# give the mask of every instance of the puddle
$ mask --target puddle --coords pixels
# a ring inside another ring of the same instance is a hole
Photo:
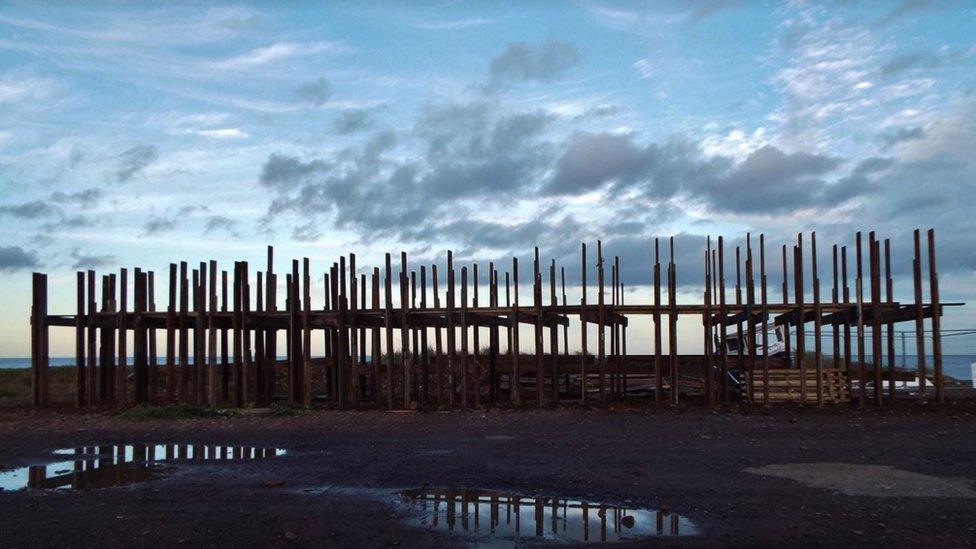
[[[427,528],[447,531],[505,545],[515,542],[533,539],[562,543],[631,541],[652,537],[695,535],[698,528],[686,518],[667,511],[656,511],[552,497],[523,497],[485,490],[460,490],[416,489],[401,492],[402,500],[420,511],[412,523]]]
[[[257,460],[282,456],[287,452],[282,449],[259,447],[177,444],[125,444],[78,447],[54,450],[54,454],[72,459],[0,472],[0,490],[79,490],[112,487],[153,480],[166,472],[166,463],[180,463],[189,464],[207,461],[214,462]]]

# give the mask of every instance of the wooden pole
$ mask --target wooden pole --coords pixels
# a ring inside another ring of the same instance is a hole
[[[47,275],[39,273],[32,273],[31,329],[31,384],[33,405],[41,407],[49,405],[50,401],[49,376],[49,342],[49,330],[47,322],[48,295],[47,288]],[[79,272],[79,282],[81,277]]]
[[[914,290],[915,312],[916,346],[919,386],[919,400],[923,402],[927,399],[925,395],[927,379],[924,331],[924,311],[922,281],[922,263],[920,231],[915,228],[914,235],[914,253],[913,270]]]
[[[935,235],[934,229],[929,229],[927,233],[930,294],[932,313],[931,321],[934,377],[936,400],[940,406],[944,405],[945,399],[942,358],[941,335],[941,321],[942,311],[940,303],[938,279],[938,274],[936,264]]]

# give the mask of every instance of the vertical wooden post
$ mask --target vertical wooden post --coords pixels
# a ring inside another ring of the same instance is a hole
[[[606,370],[605,322],[604,268],[602,248],[602,241],[598,240],[597,251],[598,304],[598,363],[599,373],[598,377],[599,391],[599,397],[601,404],[606,402],[605,382]]]
[[[889,390],[888,395],[889,401],[894,402],[895,392],[895,355],[894,322],[891,316],[894,311],[890,307],[886,324],[886,329],[888,369],[888,386]],[[889,307],[894,304],[893,293],[893,281],[891,275],[890,240],[885,238],[884,243],[884,265],[885,273],[886,301]]]
[[[789,276],[787,254],[787,247],[784,243],[781,248],[782,252],[782,303],[784,307],[789,305]],[[782,328],[784,336],[785,356],[785,364],[787,368],[791,367],[791,350],[790,323],[787,321],[782,324]]]
[[[832,247],[832,272],[833,276],[832,280],[831,301],[834,306],[840,302],[840,293],[838,266],[838,247],[835,243]],[[839,369],[841,358],[839,325],[835,320],[832,324],[832,355],[834,362],[834,367]],[[848,366],[845,363],[844,368]],[[832,311],[836,314],[836,310]]]
[[[676,265],[674,259],[674,239],[672,235],[669,241],[669,247],[670,259],[668,268],[669,286],[669,310],[668,314],[669,318],[669,342],[671,393],[671,404],[677,404],[679,396],[678,383],[677,323],[678,319],[676,295]]]
[[[873,231],[869,234],[870,256],[871,311],[872,333],[872,373],[875,405],[882,406],[883,379],[881,370],[882,350],[881,304],[880,244]]]
[[[465,409],[468,407],[468,387],[469,383],[468,374],[468,355],[469,351],[468,340],[468,274],[467,267],[463,266],[460,271],[461,277],[460,331],[461,337],[460,381],[461,397],[461,407]]]
[[[754,308],[756,299],[755,298],[754,269],[753,257],[751,245],[751,234],[747,232],[746,239],[746,303],[745,316],[747,320],[747,337],[749,357],[748,358],[748,367],[749,375],[746,379],[747,392],[750,403],[754,401],[754,390],[753,383],[756,370],[756,346],[757,340],[756,336]]]
[[[916,346],[919,386],[919,401],[925,401],[927,378],[924,333],[924,310],[922,280],[922,262],[920,232],[918,228],[914,230],[914,253],[913,270],[915,313]]]
[[[442,355],[442,331],[439,325],[435,330],[435,381],[436,399],[438,406],[443,405],[445,399],[444,388],[444,363]],[[440,309],[440,300],[438,284],[438,272],[436,264],[431,264],[431,270],[432,282],[433,304],[435,309]]]
[[[266,344],[266,335],[263,329],[255,329],[255,352],[254,356],[255,368],[255,405],[262,407],[269,406],[271,401],[271,393],[270,388],[272,381],[272,370],[267,357]],[[255,311],[259,313],[266,313],[264,294],[265,284],[263,271],[257,270],[256,274],[257,278],[255,287],[256,297],[256,304]],[[264,318],[268,317],[262,314]]]
[[[710,268],[711,242],[709,235],[706,239],[704,291],[703,293],[704,311],[702,316],[703,336],[703,352],[705,356],[706,373],[705,374],[705,387],[706,397],[709,405],[714,405],[715,401],[714,384],[714,375],[713,354],[711,348],[711,331],[712,311],[711,280],[712,274]]]
[[[265,330],[266,373],[267,382],[266,389],[266,401],[269,405],[276,392],[277,368],[277,328],[270,327]],[[267,262],[265,282],[266,286],[265,295],[265,310],[272,314],[277,312],[277,276],[274,272],[274,250],[270,244],[267,248]]]
[[[510,352],[512,356],[512,369],[510,377],[510,391],[513,403],[516,407],[521,404],[521,379],[519,365],[520,344],[519,339],[519,294],[518,257],[513,257],[512,277],[513,285],[513,292],[512,313],[510,320],[511,324],[510,347]]]
[[[539,251],[537,246],[534,250],[533,274],[534,278],[533,289],[533,302],[535,311],[534,341],[534,345],[536,376],[536,395],[537,405],[541,407],[544,403],[544,377],[543,370],[544,364],[543,355],[544,351],[543,338],[542,282],[540,267]]]
[[[299,402],[307,408],[311,405],[312,390],[311,371],[311,275],[309,258],[304,257],[302,262],[303,266],[302,280],[301,317],[302,336],[301,343],[301,372],[300,376],[301,382],[301,390]],[[247,263],[245,263],[244,278],[247,283]],[[250,302],[245,295],[245,313]],[[249,343],[249,336],[245,332],[245,341]],[[345,398],[339,400],[340,405],[345,404]],[[346,385],[342,384],[343,390],[348,391]]]
[[[409,296],[408,277],[408,264],[406,252],[401,251],[400,295],[401,313],[400,323],[401,333],[401,354],[403,365],[403,400],[404,408],[408,409],[411,408],[412,396],[412,360],[410,354]]]
[[[498,401],[498,379],[497,366],[500,342],[500,333],[498,324],[493,324],[489,330],[490,345],[489,358],[489,400],[492,405],[497,405]],[[498,272],[493,262],[489,262],[489,274],[490,278],[489,285],[490,291],[489,298],[490,306],[494,308],[499,308],[499,285]]]
[[[851,320],[845,317],[843,329],[844,351],[844,366],[846,377],[847,394],[852,395],[852,377],[853,373],[851,368],[852,356],[851,333]],[[848,284],[847,251],[847,246],[841,246],[841,269],[842,283],[843,301],[845,305],[850,305],[850,290]],[[845,312],[850,312],[851,308],[845,308]]]
[[[481,364],[480,331],[480,326],[477,321],[472,324],[473,339],[472,337],[473,346],[474,366],[472,388],[474,396],[474,404],[475,408],[481,408],[481,398],[480,400],[482,371]],[[472,269],[472,280],[473,284],[472,301],[472,306],[476,311],[479,306],[479,273],[478,264],[474,263]]]
[[[425,406],[429,403],[430,395],[430,355],[428,341],[428,325],[426,324],[420,329],[420,339],[419,343],[421,350],[421,375],[423,387],[421,395],[421,400]],[[427,272],[426,265],[420,265],[420,310],[427,310]]]
[[[800,373],[800,384],[801,402],[807,403],[806,362],[805,351],[806,347],[805,334],[806,313],[804,292],[805,288],[803,266],[802,239],[802,232],[797,237],[797,244],[794,248],[794,283],[795,299],[797,307],[796,332],[796,346],[797,366]]]
[[[156,329],[152,327],[147,328],[148,336],[148,354],[149,374],[148,402],[154,402],[158,401],[159,373],[158,362]],[[155,277],[153,271],[148,271],[147,276],[147,310],[150,312],[156,312],[155,299]]]
[[[221,350],[221,388],[220,401],[225,404],[230,401],[230,392],[231,370],[229,332],[229,328],[223,328],[220,330]],[[225,270],[221,270],[221,313],[228,313],[230,310],[230,300],[228,272]],[[231,315],[224,315],[227,320],[231,320]]]
[[[166,318],[166,378],[164,403],[173,404],[175,400],[177,381],[176,360],[176,336],[175,331],[176,325],[177,283],[177,267],[176,263],[170,263],[169,268],[167,313]]]
[[[384,319],[386,350],[386,357],[387,407],[392,410],[395,406],[394,391],[394,365],[395,361],[394,354],[393,324],[392,299],[392,278],[391,255],[386,252],[385,259],[385,279],[384,283],[385,297],[385,312]]]
[[[816,232],[811,232],[811,262],[814,306],[814,338],[816,381],[816,390],[817,406],[823,406],[823,375],[822,342],[821,338],[822,332],[822,314],[820,296],[820,284],[816,240]]]
[[[354,405],[358,403],[360,367],[359,366],[359,344],[357,336],[356,316],[358,307],[357,303],[358,285],[356,266],[356,258],[354,253],[350,253],[349,258],[349,276],[350,282],[349,315],[350,350],[351,362],[350,360],[349,387],[349,402]]]
[[[581,243],[581,290],[580,313],[581,341],[580,368],[581,368],[580,385],[580,401],[585,404],[587,400],[588,378],[587,364],[588,362],[588,353],[587,336],[588,328],[587,293],[587,283],[586,268],[587,264],[586,251],[586,243]]]
[[[566,284],[565,267],[561,265],[560,270],[561,294],[561,303],[564,310],[568,307],[566,289]],[[568,322],[563,325],[563,364],[568,364],[569,350],[569,343],[568,339],[569,327]],[[570,371],[567,367],[564,372],[564,385],[567,396],[569,395],[570,387]],[[497,301],[492,305],[497,307]],[[497,282],[497,273],[495,278]]]
[[[128,357],[127,356],[128,322],[127,312],[128,284],[127,269],[123,268],[120,271],[119,283],[120,285],[119,302],[118,325],[118,365],[116,369],[116,391],[117,403],[122,406],[126,404],[128,399],[127,392]]]
[[[47,406],[50,402],[49,377],[49,328],[47,322],[47,275],[39,273],[32,273],[31,329],[31,378],[32,398],[34,406]]]
[[[214,407],[219,403],[217,359],[217,340],[216,317],[218,308],[217,297],[217,264],[215,260],[211,260],[209,266],[209,312],[207,320],[208,333],[207,374],[207,404]]]
[[[233,351],[233,405],[240,408],[243,404],[243,354],[242,325],[243,321],[241,313],[242,301],[242,275],[241,262],[234,263],[233,285],[232,339]],[[289,313],[294,313],[294,301],[291,288],[295,285],[293,276],[289,283]],[[288,403],[294,403],[294,385],[295,381],[293,375],[289,378],[292,384],[289,388]],[[289,341],[295,339],[294,331],[292,323],[294,314],[289,314]],[[294,362],[298,358],[291,354],[291,345],[289,351],[289,362]]]
[[[94,270],[87,270],[87,298],[88,318],[87,345],[88,351],[87,362],[88,360],[85,379],[85,392],[87,399],[87,403],[89,408],[94,406],[96,398],[96,378],[97,356],[96,348],[97,334],[97,304],[95,299],[96,277]]]
[[[76,349],[75,358],[75,382],[76,388],[75,403],[77,407],[83,407],[87,404],[86,383],[86,365],[87,361],[85,328],[87,324],[85,314],[87,302],[85,280],[85,272],[79,270],[76,275],[77,303],[75,322],[75,345]],[[35,310],[40,301],[35,291],[34,300],[32,304],[32,329],[39,330],[39,312]],[[35,384],[35,404],[39,404],[36,379],[37,375],[36,370],[34,374]],[[32,345],[37,345],[40,341],[40,335],[36,333],[32,339]],[[35,274],[34,285],[38,284]],[[32,346],[32,351],[37,352]]]
[[[189,391],[188,387],[190,374],[189,367],[188,332],[188,283],[187,274],[188,266],[186,262],[180,262],[180,288],[179,331],[179,361],[180,365],[179,380],[179,400],[184,403],[189,403]],[[122,285],[122,293],[125,294],[125,275],[124,270],[121,277]],[[120,349],[120,368],[123,354]],[[120,337],[120,346],[122,340]]]
[[[383,355],[381,345],[381,328],[379,324],[376,324],[371,331],[370,359],[372,364],[373,379],[371,384],[374,401],[378,407],[380,403],[381,371],[380,363],[381,365]],[[372,274],[371,287],[371,308],[373,312],[379,313],[381,309],[380,288],[380,271],[378,267],[374,267]]]
[[[654,287],[654,311],[653,315],[654,329],[654,357],[653,362],[654,366],[655,386],[654,392],[655,398],[655,402],[660,402],[662,398],[663,386],[663,381],[661,368],[662,358],[662,340],[661,311],[661,276],[660,261],[659,238],[654,238],[654,267],[653,271]]]
[[[855,236],[856,273],[855,286],[857,309],[857,347],[858,355],[859,405],[862,407],[866,406],[867,395],[866,388],[865,353],[865,335],[864,330],[863,307],[864,298],[863,289],[863,278],[861,233],[857,232]]]
[[[728,312],[726,300],[726,287],[724,275],[724,236],[718,236],[718,263],[719,295],[720,333],[721,339],[720,343],[722,360],[721,371],[721,379],[719,384],[721,393],[721,401],[725,406],[729,406],[730,394],[730,389],[728,381],[728,371],[729,367],[727,338],[728,334]]]
[[[763,405],[769,406],[769,387],[770,383],[769,372],[769,360],[768,323],[769,314],[768,307],[767,282],[765,266],[765,242],[764,235],[760,233],[760,276],[761,292],[760,296],[761,302],[762,332],[763,360]]]
[[[447,253],[447,278],[446,305],[447,335],[447,382],[446,386],[448,394],[448,404],[453,407],[455,400],[456,378],[456,362],[457,358],[456,353],[455,308],[456,304],[455,295],[455,279],[453,263],[453,252],[449,250]]]
[[[559,358],[558,353],[558,327],[555,321],[555,315],[552,316],[550,327],[550,355],[551,369],[550,378],[552,386],[552,397],[553,403],[558,404],[559,400],[558,371]],[[550,264],[550,281],[549,285],[550,289],[550,305],[554,310],[557,305],[555,277],[555,260],[553,259]]]
[[[195,401],[198,406],[206,404],[206,329],[207,315],[206,311],[207,305],[206,299],[207,293],[207,262],[200,262],[194,285],[195,289],[195,312],[196,322],[194,330],[194,363]]]
[[[933,364],[936,399],[940,406],[944,405],[945,401],[944,384],[942,364],[941,331],[941,320],[942,312],[939,295],[938,274],[936,264],[935,235],[934,229],[929,229],[927,234],[930,289],[930,296],[932,312],[931,326],[932,334]]]
[[[148,384],[149,380],[147,358],[147,337],[146,320],[144,314],[147,309],[147,274],[137,267],[134,278],[134,316],[133,321],[134,385],[134,400],[138,403],[147,403],[149,398]]]

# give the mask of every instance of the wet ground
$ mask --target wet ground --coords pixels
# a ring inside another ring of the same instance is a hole
[[[0,410],[0,472],[45,465],[43,478],[78,477],[121,463],[148,470],[151,476],[104,487],[71,483],[0,491],[0,546],[129,546],[386,546],[447,547],[462,544],[508,546],[607,540],[638,546],[650,544],[763,546],[782,545],[956,545],[976,543],[976,409],[954,406],[944,414],[912,408],[893,412],[799,409],[714,413],[695,408],[632,411],[574,410],[407,413],[319,411],[296,417],[246,417],[167,421],[128,421],[109,415],[27,410]]]

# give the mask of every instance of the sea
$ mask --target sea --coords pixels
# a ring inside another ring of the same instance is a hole
[[[976,363],[976,355],[943,355],[943,368],[944,374],[963,381],[969,381],[973,380],[971,364]],[[26,357],[19,358],[0,358],[0,369],[25,369],[30,367],[30,360]],[[917,355],[896,355],[895,362],[897,367],[902,368],[913,369],[917,367]],[[74,357],[50,357],[49,362],[50,366],[68,366],[73,365],[75,361]],[[933,359],[930,355],[926,359],[927,370],[931,376]],[[131,357],[128,363],[132,364]]]

